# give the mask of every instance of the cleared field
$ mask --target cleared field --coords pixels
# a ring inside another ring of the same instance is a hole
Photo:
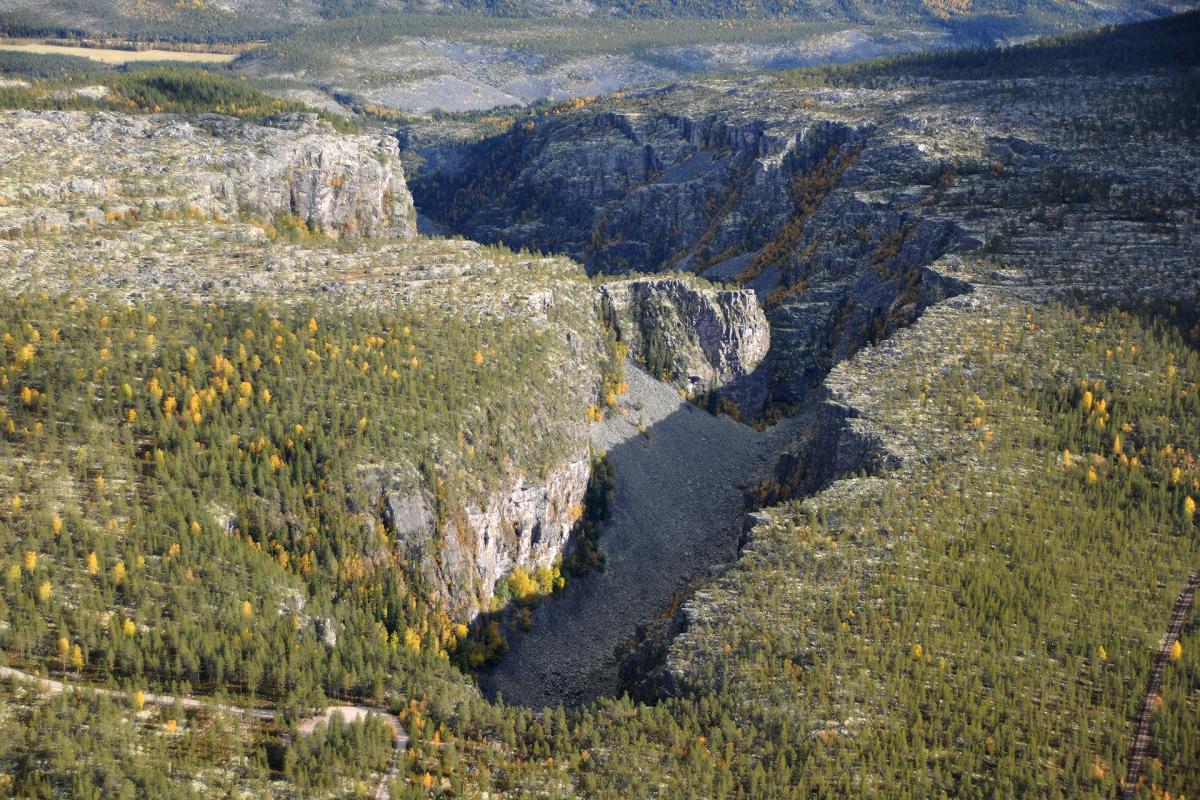
[[[168,61],[218,63],[226,63],[238,57],[234,54],[177,51],[156,49],[142,50],[126,50],[52,45],[40,43],[21,43],[17,44],[0,44],[0,50],[44,54],[52,54],[76,56],[107,64],[121,64],[144,61]]]

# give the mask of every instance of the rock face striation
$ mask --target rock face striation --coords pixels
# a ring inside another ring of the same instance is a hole
[[[312,229],[335,237],[354,236],[410,240],[416,233],[416,217],[394,137],[333,135],[314,115],[297,115],[272,119],[266,127],[230,124],[227,118],[204,117],[196,121],[196,127],[227,142],[251,142],[258,152],[235,152],[224,158],[225,175],[207,182],[214,197],[235,205],[242,214],[258,212],[269,218],[283,212],[302,219]]]
[[[719,390],[744,409],[760,410],[766,395],[765,373],[758,369],[770,349],[770,328],[753,292],[746,290],[721,290],[684,277],[617,280],[600,286],[601,316],[628,349],[629,355],[658,376],[689,392]]]
[[[945,165],[916,151],[885,144],[880,122],[856,114],[785,114],[778,93],[760,94],[755,83],[740,88],[761,103],[749,109],[716,88],[676,87],[609,102],[610,108],[549,117],[464,148],[455,158],[433,153],[414,188],[423,212],[475,239],[565,252],[581,260],[591,273],[687,271],[715,280],[738,282],[757,293],[772,328],[771,352],[752,390],[736,393],[751,409],[772,403],[792,408],[805,402],[834,363],[912,321],[927,305],[962,289],[923,269],[940,255],[963,245],[968,238],[954,221],[930,218],[920,210]]]
[[[0,230],[12,236],[87,228],[117,221],[160,218],[257,219],[269,226],[285,216],[313,231],[332,237],[358,236],[405,240],[416,235],[416,216],[394,138],[371,135],[342,135],[312,114],[292,114],[251,122],[220,115],[123,115],[107,113],[13,111],[3,113],[5,152],[22,153],[18,165],[39,165],[36,173],[8,176],[26,202],[0,216]]]
[[[440,517],[435,501],[419,488],[418,482],[374,471],[367,472],[366,486],[386,530],[404,550],[457,618],[468,620],[478,611],[489,609],[497,582],[518,567],[531,571],[549,566],[569,551],[570,538],[581,511],[590,471],[585,444],[583,458],[551,469],[543,481],[532,482],[520,479],[508,490],[491,493],[484,502]]]
[[[766,244],[773,227],[786,216],[791,203],[784,175],[791,166],[783,156],[796,145],[793,131],[768,131],[760,120],[729,120],[718,114],[697,117],[687,113],[655,112],[640,106],[618,105],[536,120],[533,125],[516,125],[510,132],[448,152],[447,145],[435,145],[422,152],[428,166],[413,183],[423,212],[478,241],[553,249],[576,257],[593,273],[653,272],[688,266],[703,252],[710,259],[735,246]],[[844,126],[823,126],[803,146],[823,153],[836,140],[855,137],[854,129]]]
[[[1194,132],[1173,122],[1153,146],[1136,152],[1111,133],[1147,124],[1122,98],[1147,93],[1161,109],[1171,108],[1171,78],[1062,76],[1035,80],[941,81],[876,89],[792,86],[773,78],[679,84],[610,98],[573,112],[530,116],[499,136],[457,147],[433,146],[413,191],[424,214],[473,238],[566,253],[581,260],[591,273],[692,271],[712,280],[731,281],[757,292],[771,326],[771,349],[766,361],[768,403],[790,411],[821,396],[820,382],[835,364],[911,325],[930,305],[968,290],[954,273],[930,267],[946,256],[978,253],[996,262],[996,281],[1024,283],[1028,293],[1082,293],[1132,303],[1163,301],[1164,273],[1198,286],[1194,247]],[[1119,271],[1099,268],[1113,257],[1123,265]]]

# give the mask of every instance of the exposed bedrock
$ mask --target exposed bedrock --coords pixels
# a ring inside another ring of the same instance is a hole
[[[744,410],[757,415],[766,399],[766,374],[759,367],[770,350],[770,328],[753,292],[746,290],[723,290],[691,278],[669,277],[614,281],[601,285],[599,301],[602,318],[628,348],[629,357],[646,367],[652,374],[688,392],[719,390]]]
[[[574,526],[581,514],[590,471],[589,445],[580,410],[580,422],[570,424],[564,434],[571,443],[570,455],[537,479],[522,478],[461,508],[445,508],[429,490],[430,481],[411,465],[364,466],[361,477],[371,515],[405,549],[411,562],[420,566],[423,578],[456,618],[466,621],[490,607],[497,582],[519,567],[531,572],[569,553]],[[675,377],[671,385],[652,382],[668,397],[672,408],[682,405],[678,388],[727,388],[760,403],[766,386],[759,368],[768,351],[770,339],[766,318],[749,290],[721,290],[690,277],[624,280],[602,285],[595,295],[599,313],[629,347],[629,375],[640,374],[632,364],[645,362],[650,353]],[[732,513],[739,515],[743,506],[739,489],[729,488]],[[579,379],[596,383],[598,376],[584,370]],[[742,429],[729,419],[718,425]],[[641,421],[644,408],[629,411]]]
[[[439,515],[435,501],[423,490],[414,470],[372,468],[364,470],[364,485],[383,528],[407,551],[409,559],[420,566],[424,578],[455,617],[468,622],[478,612],[489,608],[497,581],[519,566],[530,571],[552,565],[565,551],[583,500],[589,475],[586,443],[581,458],[552,468],[543,480],[532,482],[521,479],[505,490],[492,492],[481,501],[453,513]]]
[[[221,115],[126,115],[103,112],[44,112],[6,111],[3,118],[15,147],[45,155],[52,162],[26,186],[27,197],[44,197],[56,208],[22,217],[10,213],[0,224],[0,231],[52,230],[95,225],[129,217],[192,216],[229,219],[256,218],[270,225],[286,214],[312,230],[331,237],[363,236],[408,240],[416,234],[415,213],[395,139],[373,135],[342,135],[312,114],[289,114],[252,122]],[[78,153],[103,153],[93,164],[77,158],[69,163],[53,163]],[[64,181],[46,176],[69,175]]]
[[[652,563],[675,563],[681,548],[656,536],[673,517],[655,512],[661,501],[674,511],[717,497],[721,508],[690,526],[697,544],[712,535],[731,548],[730,530],[744,531],[742,509],[729,516],[729,496],[697,478],[694,496],[677,487],[637,494],[632,489],[688,474],[693,465],[718,476],[722,492],[742,481],[756,504],[806,495],[845,475],[890,468],[902,457],[884,429],[874,431],[828,380],[847,364],[904,340],[930,307],[978,301],[956,295],[1001,287],[1033,302],[1069,295],[1130,305],[1196,298],[1194,137],[1164,124],[1159,135],[1108,137],[1115,115],[1129,131],[1141,131],[1147,122],[1115,100],[1111,76],[1007,81],[934,81],[896,87],[804,87],[769,78],[678,85],[612,98],[572,112],[560,109],[520,119],[507,133],[469,145],[427,148],[425,167],[413,183],[418,206],[448,229],[475,238],[566,253],[582,261],[592,274],[688,272],[753,291],[770,325],[770,349],[755,370],[765,372],[765,417],[801,427],[769,443],[767,462],[748,467],[735,444],[719,444],[739,466],[713,465],[689,445],[699,434],[674,435],[682,414],[651,425],[641,450],[635,437],[618,444],[616,508],[602,545],[622,554],[628,546]],[[585,588],[567,589],[571,602],[539,607],[530,637],[520,638],[488,686],[534,702],[626,687],[650,698],[687,690],[685,672],[662,667],[673,638],[680,652],[688,649],[688,587],[706,579],[704,570],[687,570],[666,594],[627,613],[581,611]],[[688,347],[659,348],[675,321],[676,305],[629,314],[616,327],[637,331],[641,364],[661,364],[650,351],[662,349],[675,358]],[[618,642],[620,653],[571,646],[614,623],[635,631]],[[1156,78],[1130,77],[1119,89],[1134,94],[1163,90]],[[618,663],[627,664],[614,688],[609,678]],[[643,576],[625,574],[635,587]]]
[[[710,259],[727,251],[748,252],[768,242],[774,229],[788,217],[792,206],[786,174],[810,168],[832,147],[863,138],[865,132],[843,124],[819,124],[804,130],[767,132],[763,122],[730,123],[715,115],[702,119],[639,110],[626,112],[585,112],[520,123],[506,134],[466,146],[440,145],[421,151],[427,163],[412,185],[422,212],[475,240],[557,251],[578,258],[593,273],[651,272],[692,265],[702,252]]]
[[[927,213],[925,206],[939,190],[946,164],[870,123],[797,115],[755,117],[733,106],[694,116],[656,109],[653,93],[619,103],[617,109],[542,116],[518,123],[508,133],[451,151],[446,147],[428,151],[426,165],[412,183],[419,207],[442,224],[472,238],[565,253],[580,259],[591,273],[686,271],[753,289],[771,325],[771,350],[758,374],[744,385],[718,380],[751,417],[768,404],[795,411],[838,360],[912,322],[926,306],[963,288],[924,269],[944,253],[973,242],[952,219]]]
[[[242,158],[239,152],[212,166],[224,169],[224,176],[203,176],[203,182],[216,198],[235,204],[240,213],[290,214],[304,221],[310,228],[333,237],[362,236],[410,240],[416,233],[416,216],[394,138],[388,137],[336,134],[312,115],[297,114],[270,120],[268,125],[248,125],[218,116],[201,117],[196,126],[215,137],[252,144],[257,152]]]

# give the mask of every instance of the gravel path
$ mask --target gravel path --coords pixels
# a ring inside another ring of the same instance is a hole
[[[606,450],[617,471],[612,517],[599,540],[606,562],[604,571],[569,581],[563,594],[538,606],[529,632],[509,632],[510,652],[494,671],[480,676],[481,686],[490,698],[501,692],[505,701],[537,708],[558,703],[577,704],[617,691],[616,647],[634,635],[638,624],[656,618],[682,583],[734,558],[744,523],[744,491],[770,473],[780,442],[794,434],[795,425],[785,421],[762,434],[727,417],[714,417],[682,401],[674,388],[657,381],[635,367],[626,367],[631,392],[622,400],[628,416],[612,412],[606,421],[592,426],[592,445],[598,450]]]
[[[373,716],[381,719],[394,731],[395,755],[390,771],[382,777],[372,796],[375,800],[390,800],[389,782],[398,777],[400,764],[406,752],[409,738],[398,717],[380,709],[364,706],[337,705],[328,707],[322,712],[299,723],[297,730],[301,735],[312,735],[318,723],[328,723],[335,713],[341,714],[345,723],[355,722]],[[274,720],[276,712],[266,709],[213,703],[191,697],[183,697],[143,692],[144,704],[171,707],[177,703],[185,709],[212,710],[267,722]],[[6,666],[0,666],[0,680],[13,680],[33,685],[45,692],[55,694],[71,691],[128,700],[130,692],[65,682],[38,676]]]
[[[271,710],[213,703],[190,697],[180,697],[144,692],[143,699],[144,704],[172,707],[178,702],[182,708],[197,710],[210,709],[229,714],[244,716],[263,721],[272,721],[275,715]],[[119,699],[130,699],[130,692],[70,683],[41,677],[10,667],[0,666],[0,679],[10,679],[34,685],[46,693],[58,694],[68,691],[77,691]]]

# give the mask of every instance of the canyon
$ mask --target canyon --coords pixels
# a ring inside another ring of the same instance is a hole
[[[0,157],[0,427],[0,795],[363,797],[1085,797],[1194,795],[1196,627],[1183,600],[1196,573],[1200,414],[1200,165],[1195,14],[1007,47],[694,80],[654,48],[676,34],[658,19],[630,23],[595,48],[619,71],[626,45],[675,82],[477,113],[396,114],[407,83],[437,94],[440,77],[407,74],[386,87],[355,58],[372,53],[397,70],[419,48],[475,71],[526,57],[524,100],[561,89],[525,52],[491,53],[505,35],[565,48],[607,21],[441,18],[324,2],[305,11],[332,18],[246,49],[227,71],[155,66],[74,75],[61,57],[1,54]],[[752,58],[774,22],[680,21],[688,35],[727,29]],[[948,38],[977,24],[968,8],[924,4]],[[421,33],[465,29],[471,48]]]
[[[535,610],[530,632],[512,631],[512,652],[481,685],[518,703],[577,702],[627,689],[651,698],[679,693],[688,683],[680,666],[695,643],[681,632],[713,623],[688,596],[755,538],[742,508],[815,494],[840,478],[895,469],[913,456],[860,416],[860,403],[838,397],[826,375],[917,322],[925,310],[986,288],[988,300],[1092,296],[1097,302],[1194,303],[1200,274],[1194,254],[1192,143],[1169,134],[1140,150],[1087,132],[1118,114],[1122,96],[1134,90],[1166,103],[1173,84],[1140,78],[1094,82],[1085,77],[1058,80],[1055,92],[1036,91],[1024,80],[934,83],[890,90],[781,88],[764,79],[677,85],[599,101],[592,107],[518,118],[509,133],[455,145],[422,126],[401,133],[401,146],[421,164],[412,186],[418,207],[439,225],[481,241],[561,252],[579,260],[600,283],[610,326],[641,365],[693,397],[710,391],[743,420],[775,423],[762,434],[714,435],[695,409],[659,414],[635,434],[632,407],[669,400],[670,391],[639,371],[619,417],[593,426],[593,445],[609,449],[618,471],[612,538],[600,544],[615,573],[583,580]],[[707,334],[695,312],[681,337],[678,318],[654,308],[679,280],[635,275],[684,272],[740,288],[717,297],[757,295],[766,325],[746,323],[730,342],[748,369],[732,380],[693,354]],[[623,573],[648,603],[618,622],[630,602],[614,584]],[[683,560],[672,547],[707,547],[719,542],[702,564]],[[680,527],[659,517],[658,504],[666,497]],[[1116,254],[1131,268],[1114,272],[1101,267]],[[631,552],[644,565],[633,572],[624,559]],[[719,475],[720,490],[699,475]],[[662,487],[662,497],[635,488]]]

